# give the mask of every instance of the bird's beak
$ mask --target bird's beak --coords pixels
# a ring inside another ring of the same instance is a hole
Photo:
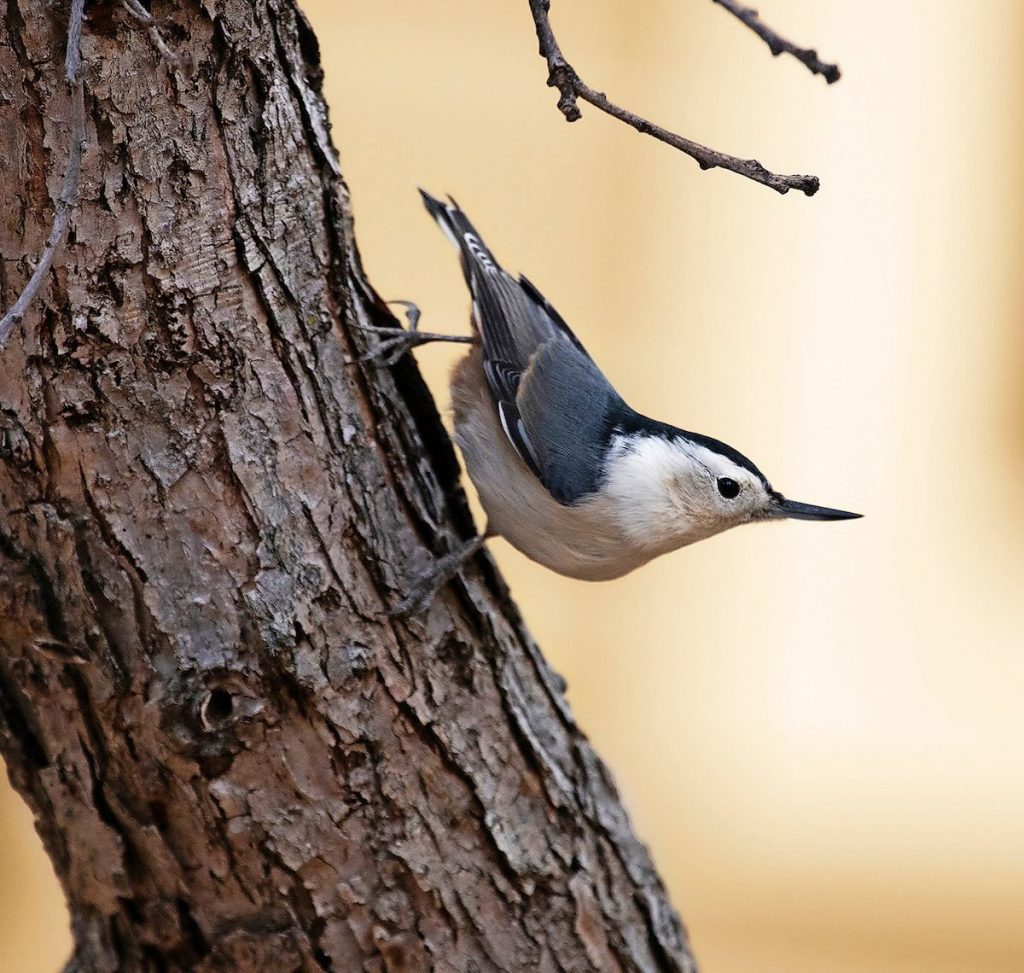
[[[781,518],[796,519],[816,521],[836,521],[861,518],[861,514],[804,503],[788,499],[779,494],[775,494],[772,515]]]

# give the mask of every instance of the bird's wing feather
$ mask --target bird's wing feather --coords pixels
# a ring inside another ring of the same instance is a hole
[[[547,300],[530,280],[520,273],[519,282],[524,292],[534,306],[533,311],[535,319],[535,326],[549,335],[558,332],[568,337],[587,358],[591,357],[581,342],[559,313]]]
[[[621,399],[587,354],[564,336],[558,336],[538,347],[519,383],[516,402],[519,417],[531,447],[539,478],[555,499],[564,504],[572,504],[597,490],[602,476],[604,459],[611,433],[611,416],[622,408]]]
[[[541,474],[534,448],[520,416],[516,400],[522,373],[509,363],[499,359],[485,359],[483,363],[485,378],[498,412],[499,419],[507,437],[521,458],[540,479]]]
[[[485,377],[506,435],[521,457],[559,503],[571,504],[597,489],[609,433],[607,423],[613,404],[622,402],[562,317],[527,278],[517,280],[502,269],[462,210],[452,201],[444,203],[421,191],[428,210],[460,251],[463,271],[474,300],[474,324],[480,333]]]

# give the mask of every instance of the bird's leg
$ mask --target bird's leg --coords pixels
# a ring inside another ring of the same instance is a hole
[[[409,328],[393,327],[382,327],[370,325],[356,325],[357,329],[381,335],[383,340],[372,350],[363,356],[362,361],[377,362],[383,367],[391,367],[413,347],[435,341],[441,341],[457,343],[471,343],[473,339],[467,336],[452,336],[419,331],[418,326],[421,315],[420,309],[411,301],[398,300],[387,302],[405,307]]]
[[[461,546],[453,552],[436,560],[429,570],[409,580],[407,595],[388,613],[391,617],[421,614],[428,609],[438,591],[459,572],[462,567],[481,550],[486,541],[492,534],[486,532]]]

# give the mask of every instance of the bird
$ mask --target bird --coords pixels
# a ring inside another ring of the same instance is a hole
[[[366,326],[386,336],[367,357],[393,364],[412,347],[434,341],[467,342],[471,349],[453,368],[450,381],[455,438],[487,519],[486,529],[410,581],[408,593],[391,612],[400,616],[426,610],[436,594],[491,538],[501,536],[525,556],[561,575],[590,582],[619,578],[659,556],[743,524],[769,520],[838,521],[859,518],[861,514],[790,500],[778,492],[750,459],[722,441],[646,417],[630,407],[612,385],[572,329],[529,279],[505,272],[461,208],[450,196],[445,203],[420,190],[425,207],[457,250],[471,297],[472,337],[419,331],[420,310],[406,301],[409,328]]]

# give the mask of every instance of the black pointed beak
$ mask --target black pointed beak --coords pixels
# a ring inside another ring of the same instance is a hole
[[[777,494],[775,494],[775,517],[816,521],[835,521],[861,518],[861,514],[794,501]]]

